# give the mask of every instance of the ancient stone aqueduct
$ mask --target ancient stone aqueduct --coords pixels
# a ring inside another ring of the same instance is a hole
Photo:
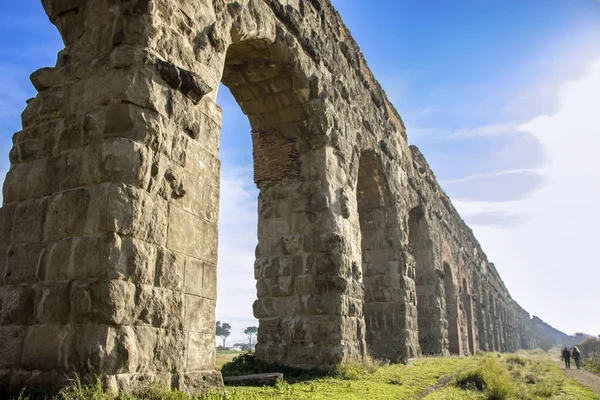
[[[37,70],[30,78],[39,94],[29,101],[22,116],[23,130],[14,135],[0,218],[1,260],[0,389],[60,385],[69,371],[101,371],[111,386],[126,388],[138,381],[153,380],[194,393],[222,383],[215,369],[215,322],[220,111],[215,101],[219,81],[229,88],[251,123],[256,184],[260,190],[255,272],[258,296],[253,312],[260,322],[256,355],[264,361],[304,368],[328,368],[343,360],[368,355],[399,361],[422,354],[467,354],[480,350],[509,351],[533,347],[544,338],[559,344],[566,336],[528,314],[512,299],[497,272],[442,190],[418,149],[408,145],[404,124],[370,71],[351,35],[327,0],[42,0],[45,10],[62,35],[66,48],[59,53],[56,67]]]

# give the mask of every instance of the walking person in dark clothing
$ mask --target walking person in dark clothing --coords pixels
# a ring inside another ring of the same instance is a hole
[[[577,368],[579,371],[580,367],[581,353],[577,346],[573,346],[572,352],[572,356],[575,362]]]
[[[564,360],[566,369],[570,369],[570,362],[571,354],[567,347],[566,346],[562,352],[561,359],[563,359]]]

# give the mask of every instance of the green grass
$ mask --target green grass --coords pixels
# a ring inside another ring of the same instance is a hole
[[[236,357],[242,354],[242,352],[241,351],[229,350],[217,350],[216,355],[216,370],[220,370],[223,365],[230,362]]]
[[[534,352],[520,352],[519,354],[499,355],[491,353],[475,368],[459,374],[452,384],[429,396],[424,398],[428,400],[437,399],[482,399],[493,400],[516,399],[526,400],[547,399],[600,399],[600,395],[580,385],[572,379],[566,376],[562,370],[555,365],[547,355]]]
[[[307,399],[324,400],[415,399],[421,393],[426,400],[467,399],[492,400],[517,399],[600,399],[599,395],[581,386],[556,367],[545,353],[523,352],[518,354],[504,355],[486,353],[470,357],[450,357],[446,358],[428,357],[397,365],[381,364],[374,360],[359,363],[353,362],[344,363],[328,376],[294,374],[293,369],[283,373],[291,380],[273,387],[230,387],[198,397],[191,397],[178,391],[165,391],[158,387],[149,387],[130,395],[121,394],[114,396],[105,392],[99,380],[85,386],[79,381],[75,381],[72,386],[63,390],[55,399],[60,400],[250,400],[274,399],[285,400]],[[226,366],[222,371],[247,372],[247,368],[266,368],[248,356]],[[236,354],[228,354],[229,359]]]

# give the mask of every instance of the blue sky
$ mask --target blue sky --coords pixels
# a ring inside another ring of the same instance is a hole
[[[600,1],[594,0],[383,0],[373,1],[333,0],[376,76],[405,121],[410,143],[420,146],[441,183],[476,234],[489,257],[495,263],[512,295],[525,309],[566,332],[583,331],[600,334],[600,311],[591,309],[589,304],[597,304],[596,291],[600,276],[598,261],[590,256],[600,241],[600,214],[595,203],[600,193],[600,163],[593,151],[600,142],[593,104],[600,104]],[[252,182],[250,126],[225,88],[220,88],[218,99],[223,109],[223,128],[221,140],[222,190],[220,230],[218,318],[235,326],[231,342],[242,341],[244,328],[254,323],[250,306],[255,296],[253,273],[254,247],[256,243],[256,190]],[[12,133],[20,129],[20,114],[27,98],[36,95],[27,78],[37,68],[53,65],[62,43],[54,27],[48,23],[40,3],[35,1],[3,3],[0,25],[0,174],[6,173]]]

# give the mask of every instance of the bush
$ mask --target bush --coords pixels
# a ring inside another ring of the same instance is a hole
[[[475,390],[482,391],[486,389],[487,383],[482,370],[478,368],[477,370],[471,371],[466,372],[459,375],[456,380],[456,386],[462,389],[471,390]]]
[[[354,360],[350,361],[345,361],[337,366],[335,370],[334,375],[339,378],[349,380],[357,380],[365,375],[374,373],[383,364],[370,357],[366,357],[363,361]]]
[[[510,398],[513,391],[513,384],[508,372],[503,369],[496,360],[489,358],[484,360],[480,366],[473,370],[461,373],[456,379],[456,385],[462,389],[483,391],[487,400],[504,400]]]
[[[559,392],[557,386],[552,383],[547,381],[542,381],[544,382],[539,382],[535,387],[533,393],[538,396],[541,397],[550,398],[558,394],[559,394]]]
[[[510,355],[506,357],[506,362],[510,364],[517,364],[521,366],[525,366],[526,365],[528,361],[521,357],[517,355]]]

